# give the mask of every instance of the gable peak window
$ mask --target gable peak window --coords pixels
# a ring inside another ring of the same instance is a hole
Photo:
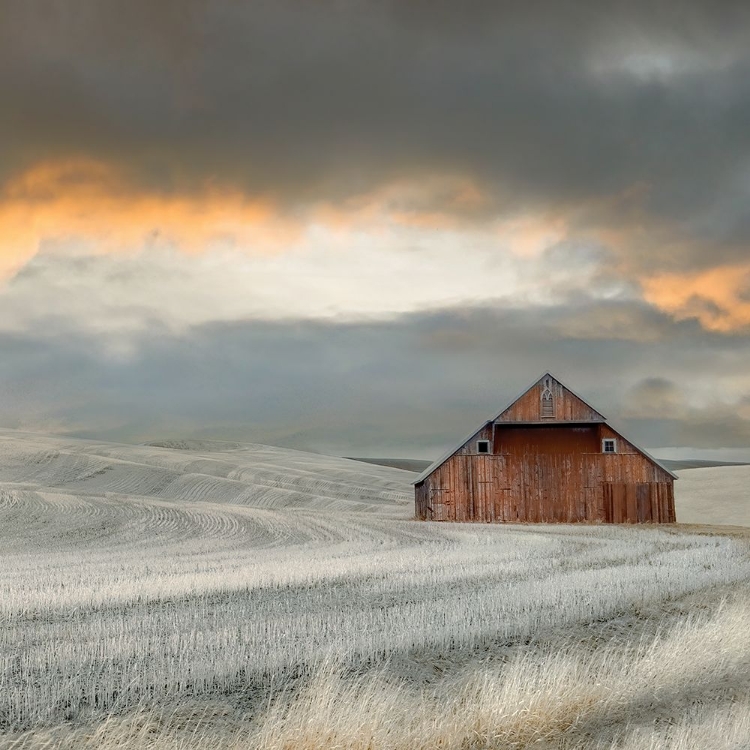
[[[477,453],[482,454],[490,454],[490,440],[478,440],[477,443]]]
[[[602,453],[616,453],[616,439],[602,439]]]
[[[548,377],[544,382],[541,397],[541,403],[540,414],[542,419],[547,419],[554,418],[554,405],[553,396],[551,390],[551,385],[550,380]]]

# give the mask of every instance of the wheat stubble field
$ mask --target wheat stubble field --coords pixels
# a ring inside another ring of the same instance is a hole
[[[478,526],[414,523],[409,472],[341,459],[257,445],[187,442],[140,447],[0,431],[0,748],[504,748],[508,747],[633,748],[750,748],[750,540],[740,529],[537,526]],[[732,486],[740,495],[750,474],[740,467]],[[698,498],[686,473],[686,503],[699,508]]]

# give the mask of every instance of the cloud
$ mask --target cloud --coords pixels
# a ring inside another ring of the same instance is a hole
[[[693,317],[709,329],[736,330],[748,325],[747,301],[731,277],[747,272],[750,128],[750,13],[745,3],[696,1],[675,5],[583,1],[571,6],[544,0],[524,4],[372,1],[303,3],[293,0],[247,4],[215,0],[56,3],[10,0],[0,7],[0,141],[14,145],[0,154],[0,274],[11,274],[43,247],[76,245],[95,253],[114,248],[134,252],[156,245],[211,252],[229,245],[257,252],[294,251],[321,228],[326,242],[336,233],[355,248],[360,236],[382,233],[395,246],[431,242],[437,232],[453,232],[459,257],[480,233],[499,238],[497,254],[535,255],[556,244],[576,251],[595,245],[608,251],[609,274],[620,286],[643,287],[648,302],[678,318]]]
[[[750,234],[746,214],[750,103],[750,16],[743,4],[698,2],[655,8],[650,4],[532,2],[526,5],[470,1],[459,10],[450,3],[335,2],[163,2],[102,3],[89,1],[55,4],[12,0],[3,4],[0,45],[0,89],[5,105],[0,138],[15,145],[1,157],[0,172],[9,180],[40,163],[83,157],[128,171],[143,192],[202,195],[208,180],[226,192],[267,197],[292,211],[320,201],[336,205],[390,186],[452,176],[479,191],[483,200],[449,201],[449,211],[470,218],[554,210],[579,220],[581,230],[640,231],[620,252],[638,271],[735,263],[745,252]],[[630,194],[627,206],[616,197]]]
[[[84,248],[93,253],[128,252],[151,246],[178,247],[186,252],[197,252],[225,245],[250,244],[270,250],[293,243],[301,231],[299,224],[279,216],[270,200],[260,197],[250,198],[238,192],[209,185],[199,194],[166,194],[140,189],[127,181],[126,175],[109,165],[85,159],[38,164],[8,181],[0,192],[0,273],[17,271],[47,243]]]
[[[100,334],[113,346],[156,323],[176,333],[204,323],[244,320],[339,320],[382,319],[423,310],[481,305],[550,307],[578,297],[627,297],[628,291],[609,278],[598,279],[604,255],[596,248],[566,248],[559,244],[531,251],[538,234],[513,224],[505,234],[446,230],[425,240],[420,231],[382,226],[377,234],[350,232],[342,234],[336,229],[319,226],[306,232],[301,243],[282,252],[254,252],[226,245],[205,253],[187,254],[160,244],[139,252],[93,254],[53,243],[29,261],[6,283],[0,294],[0,330],[21,331],[43,326],[48,319],[62,320],[79,330]],[[499,250],[503,235],[507,244],[505,253]],[[192,224],[177,228],[189,235]],[[517,242],[522,250],[512,251]]]
[[[198,324],[173,332],[157,321],[131,335],[126,355],[112,350],[112,338],[80,329],[72,320],[52,318],[25,331],[1,331],[0,422],[6,426],[105,439],[135,441],[172,437],[207,437],[249,440],[346,455],[361,453],[433,457],[498,410],[547,368],[627,429],[627,434],[648,448],[671,446],[720,448],[739,445],[750,418],[745,412],[750,394],[750,349],[744,340],[705,332],[688,323],[676,324],[662,316],[663,334],[659,340],[582,338],[561,328],[558,314],[565,306],[546,309],[467,307],[367,321],[242,320]],[[585,319],[607,318],[612,302],[589,299],[578,312]],[[638,302],[629,303],[634,327],[643,315]],[[675,392],[681,394],[672,410],[663,408]],[[625,302],[618,303],[620,317],[625,318]]]
[[[677,385],[672,381],[663,377],[649,377],[636,384],[626,396],[626,400],[623,406],[623,416],[632,419],[677,419],[685,415],[686,409],[685,398]]]
[[[750,262],[731,266],[722,266],[700,271],[656,275],[643,281],[645,299],[672,314],[678,319],[693,318],[699,320],[704,327],[710,330],[725,331],[740,329],[750,329]]]

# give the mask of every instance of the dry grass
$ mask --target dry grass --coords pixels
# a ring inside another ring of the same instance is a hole
[[[750,641],[747,637],[747,623],[750,619],[749,592],[713,610],[666,619],[655,632],[648,632],[658,621],[642,622],[631,629],[641,637],[586,641],[581,631],[531,644],[507,657],[493,651],[458,662],[431,681],[410,679],[388,664],[355,675],[332,663],[325,664],[300,688],[287,684],[269,692],[251,715],[241,715],[241,705],[216,700],[186,701],[158,710],[142,708],[122,716],[113,716],[91,727],[35,731],[8,739],[4,749],[49,748],[215,748],[219,750],[323,750],[328,748],[405,750],[545,747],[568,748],[743,748],[750,744],[750,722],[747,697],[750,692]]]

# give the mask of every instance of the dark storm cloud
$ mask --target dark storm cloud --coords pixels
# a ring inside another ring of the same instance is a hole
[[[201,325],[177,336],[156,324],[138,335],[137,344],[125,357],[107,347],[111,334],[87,334],[55,318],[37,322],[31,332],[0,334],[0,384],[0,425],[36,430],[53,430],[86,437],[133,441],[164,438],[206,437],[249,440],[340,454],[376,453],[430,458],[497,411],[547,369],[587,397],[596,408],[626,427],[630,436],[647,447],[671,446],[720,447],[741,445],[750,428],[750,423],[727,405],[721,413],[689,405],[678,414],[662,398],[722,372],[729,381],[741,379],[750,368],[750,347],[745,339],[696,331],[694,326],[663,321],[663,334],[656,340],[614,340],[592,329],[587,337],[563,334],[556,323],[558,309],[532,311],[479,308],[411,315],[392,322],[348,324],[245,322]],[[578,312],[589,321],[608,316],[614,305],[589,300]],[[633,414],[632,403],[650,399],[650,414]],[[634,322],[644,315],[638,304],[630,305]]]
[[[652,239],[632,244],[627,251],[640,268],[699,266],[746,257],[750,226],[745,208],[750,197],[750,10],[746,3],[482,2],[230,2],[8,1],[0,6],[0,139],[11,146],[0,151],[0,168],[6,176],[37,160],[82,154],[119,163],[130,171],[135,189],[190,191],[210,180],[274,195],[290,207],[323,198],[339,199],[367,191],[391,179],[453,172],[475,178],[489,198],[482,211],[489,214],[574,205],[581,225],[653,226]],[[683,241],[665,249],[665,234]]]

